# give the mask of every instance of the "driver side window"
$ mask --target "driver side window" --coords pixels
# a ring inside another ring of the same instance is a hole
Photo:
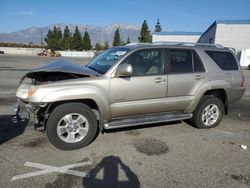
[[[123,63],[131,64],[133,69],[132,76],[140,76],[155,75],[159,75],[163,73],[163,61],[162,54],[163,54],[161,49],[149,49],[151,50],[145,49],[147,50],[140,50],[135,52],[128,57]]]

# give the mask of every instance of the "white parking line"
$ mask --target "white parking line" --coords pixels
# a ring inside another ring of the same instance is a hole
[[[41,175],[49,173],[56,172],[68,174],[77,176],[82,177],[87,177],[87,173],[74,170],[70,170],[70,168],[74,168],[82,166],[90,165],[93,163],[90,161],[86,161],[88,162],[84,162],[75,164],[67,165],[60,167],[58,167],[47,165],[42,164],[38,163],[27,162],[23,165],[26,166],[38,168],[43,170],[41,170],[37,171],[23,174],[12,177],[11,181],[20,180],[18,179],[23,179],[27,178]]]
[[[9,91],[0,91],[0,94],[13,94],[15,92],[11,91],[13,92]]]

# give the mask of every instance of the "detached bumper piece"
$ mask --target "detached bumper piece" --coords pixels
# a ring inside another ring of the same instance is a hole
[[[27,120],[33,124],[34,124],[34,128],[37,130],[42,131],[44,130],[44,123],[40,121],[39,122],[40,118],[38,115],[38,112],[40,108],[38,104],[25,103],[21,101],[18,99],[15,105],[11,115],[12,116],[12,120],[15,124],[16,123],[20,121],[27,121]]]
[[[17,122],[19,118],[20,119],[21,119],[19,115],[20,109],[20,100],[18,99],[17,103],[15,105],[11,115],[12,116],[12,120],[13,122]]]
[[[30,115],[30,113],[27,109],[26,104],[24,104],[24,103],[19,100],[21,99],[17,99],[17,101],[13,108],[11,116],[12,116],[12,121],[16,123],[18,120],[22,120],[23,121],[29,119]]]

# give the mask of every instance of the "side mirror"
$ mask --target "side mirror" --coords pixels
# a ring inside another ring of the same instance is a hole
[[[120,65],[119,65],[116,71],[116,77],[130,77],[132,75],[132,71],[133,71],[132,65],[125,63]]]

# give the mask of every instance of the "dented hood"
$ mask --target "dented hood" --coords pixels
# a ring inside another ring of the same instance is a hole
[[[85,66],[65,60],[61,58],[61,59],[53,61],[49,64],[39,68],[32,70],[28,72],[21,78],[20,82],[22,82],[24,78],[29,77],[27,78],[32,78],[36,77],[36,74],[39,73],[45,73],[43,72],[52,73],[58,73],[58,72],[62,73],[66,73],[80,75],[92,76],[96,76],[101,75],[93,70],[92,70]]]

